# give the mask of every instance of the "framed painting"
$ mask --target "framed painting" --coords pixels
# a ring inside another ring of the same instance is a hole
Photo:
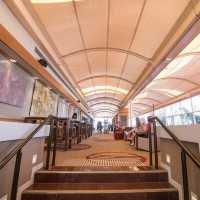
[[[28,84],[28,77],[24,76],[24,73],[22,73],[22,69],[15,64],[11,62],[1,55],[0,56],[0,103],[2,103],[17,107],[23,107],[25,102],[26,88],[26,87]]]
[[[52,91],[40,82],[41,81],[36,80],[34,88],[33,95],[32,103],[30,111],[30,116],[45,117],[51,114],[55,116],[57,115],[58,96],[57,94]]]

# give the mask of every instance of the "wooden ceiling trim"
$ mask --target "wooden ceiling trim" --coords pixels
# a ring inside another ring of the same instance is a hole
[[[116,79],[119,79],[128,83],[132,85],[136,84],[135,83],[123,78],[124,77],[113,76],[115,75],[104,74],[106,75],[95,75],[84,78],[78,81],[78,85],[79,84],[82,82],[87,81],[91,79],[99,78],[104,77]]]
[[[136,57],[145,61],[149,63],[153,62],[152,61],[151,59],[135,52],[128,50],[119,48],[107,47],[97,47],[93,48],[89,48],[83,49],[76,51],[70,53],[65,55],[62,55],[61,58],[67,58],[71,56],[76,56],[85,52],[89,52],[102,51],[112,51],[126,54]]]
[[[107,100],[114,101],[120,103],[120,100],[117,99],[113,97],[101,97],[97,98],[94,98],[87,100],[88,103],[94,101],[103,100]]]
[[[104,104],[114,106],[118,108],[120,106],[118,105],[117,105],[111,102],[97,102],[99,103],[90,104],[89,106],[90,108],[96,106],[96,105],[100,105]]]

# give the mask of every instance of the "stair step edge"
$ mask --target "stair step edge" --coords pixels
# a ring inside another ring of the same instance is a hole
[[[102,194],[119,193],[117,194],[126,193],[149,193],[166,192],[177,192],[179,191],[175,188],[163,188],[159,189],[127,189],[113,190],[115,189],[107,190],[35,190],[29,189],[24,191],[23,194]]]
[[[155,170],[133,171],[69,171],[53,170],[49,170],[51,171],[46,170],[42,170],[35,172],[38,174],[55,174],[53,173],[62,174],[101,174],[103,173],[108,174],[112,173],[113,174],[127,174],[125,173],[132,174],[141,173],[141,174],[145,173],[149,174],[147,173],[168,173],[166,172],[168,171],[160,169],[162,170]]]

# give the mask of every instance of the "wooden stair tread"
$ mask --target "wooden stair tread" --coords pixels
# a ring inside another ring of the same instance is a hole
[[[68,191],[69,190],[73,190],[77,191],[77,190],[82,191],[89,190],[87,191],[99,190],[103,190],[101,191],[108,190],[144,190],[142,191],[148,190],[152,190],[156,189],[160,190],[165,189],[165,190],[170,189],[174,190],[174,187],[167,182],[142,182],[138,183],[63,183],[37,183],[31,186],[28,190],[56,190],[64,190]]]
[[[86,166],[88,167],[82,166],[57,166],[51,169],[53,172],[54,170],[59,171],[81,171],[79,172],[86,171],[96,171],[94,172],[101,171],[139,171],[154,170],[156,170],[151,167],[147,166],[127,167],[129,166],[105,166],[107,167],[101,166],[97,167],[93,166]]]

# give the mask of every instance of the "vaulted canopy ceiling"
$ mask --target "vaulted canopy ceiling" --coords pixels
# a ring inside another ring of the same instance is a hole
[[[167,0],[163,1],[159,0],[79,0],[75,1],[65,0],[30,0],[30,2],[23,0],[23,2],[50,43],[58,53],[61,60],[65,67],[64,70],[70,77],[85,100],[86,100],[91,112],[94,114],[108,113],[108,115],[113,114],[118,110],[120,104],[134,87],[144,74],[145,70],[151,67],[152,63],[170,32],[171,32],[189,4],[191,0]],[[161,100],[151,97],[137,97],[138,102],[135,106],[139,106],[148,107],[148,102],[158,102]],[[166,77],[160,77],[160,80],[155,80],[155,83],[166,84]],[[156,92],[154,84],[145,92],[149,92],[151,88]],[[142,98],[142,103],[138,100]]]

